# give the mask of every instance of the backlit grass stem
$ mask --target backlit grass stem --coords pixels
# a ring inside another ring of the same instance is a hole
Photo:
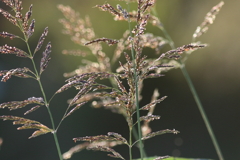
[[[186,69],[185,65],[183,61],[180,61],[181,66],[180,68],[185,78],[193,96],[195,101],[197,105],[201,115],[204,121],[206,127],[211,138],[212,142],[214,146],[218,156],[220,160],[224,160],[223,156],[217,141],[212,128],[205,112],[199,97],[194,86],[190,77]],[[174,43],[171,37],[166,30],[162,24],[157,27],[163,32],[164,36],[168,39],[170,47],[173,49],[175,49]],[[157,17],[158,17],[157,12],[155,6],[152,9],[152,13]]]
[[[141,160],[143,160],[144,153],[143,148],[142,136],[140,120],[139,104],[138,89],[138,80],[139,80],[137,75],[136,68],[136,63],[135,54],[133,46],[133,40],[132,42],[131,49],[131,53],[134,66],[134,74],[135,90],[136,88],[135,95],[135,99],[136,107],[137,117],[138,125],[137,123],[138,129],[139,146]],[[128,23],[129,27],[130,35],[132,38],[132,34],[131,30],[132,30],[130,21],[130,17],[128,15]],[[128,6],[128,12],[130,12],[130,6],[129,2],[130,2],[129,0],[127,4]],[[130,152],[129,154],[131,154]]]
[[[36,66],[35,62],[33,58],[33,55],[30,48],[28,41],[28,39],[25,34],[24,35],[24,40],[27,46],[29,54],[30,54],[33,67],[35,72],[36,80],[37,80],[41,91],[43,96],[46,107],[49,115],[52,126],[52,129],[55,131],[51,134],[53,134],[54,139],[58,154],[60,160],[63,160],[61,151],[59,143],[55,129],[55,126],[53,118],[51,111],[49,107],[49,103],[47,101],[46,95],[44,90],[43,87],[40,77],[41,75],[39,74],[37,69]],[[22,24],[20,22],[19,24],[21,25],[19,25],[22,32],[24,33],[24,29],[23,28]]]

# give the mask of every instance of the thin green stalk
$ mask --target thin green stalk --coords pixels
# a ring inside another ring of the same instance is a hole
[[[132,160],[132,128],[129,127],[129,160]]]
[[[212,128],[206,114],[202,105],[199,97],[194,86],[188,73],[186,69],[185,65],[181,60],[180,62],[181,66],[180,68],[187,82],[192,94],[197,105],[201,115],[204,121],[206,127],[211,138],[211,139],[216,151],[219,158],[219,160],[224,160],[223,156],[218,143],[215,136]],[[159,26],[158,26],[163,33],[166,38],[167,38],[172,49],[175,49],[174,43],[170,36],[163,26],[162,24]],[[157,13],[155,7],[153,10],[153,14],[157,17]]]
[[[54,129],[53,135],[57,150],[58,154],[60,160],[63,160],[62,155],[60,148],[59,142],[56,134],[54,121],[53,118],[50,108],[49,108],[45,92],[44,91],[40,78],[40,76],[37,70],[35,62],[33,59],[33,56],[28,43],[28,38],[24,35],[26,46],[27,44],[28,51],[31,56],[31,59],[33,67],[35,72],[36,80],[37,80],[41,91],[44,99],[45,104],[49,114],[50,119],[52,126],[53,131]],[[22,28],[22,27],[23,26],[19,27]]]
[[[140,123],[140,119],[139,104],[139,100],[138,93],[139,95],[138,91],[139,93],[138,84],[138,79],[139,81],[136,71],[136,63],[135,54],[133,46],[133,42],[132,41],[131,53],[134,66],[134,76],[135,88],[136,92],[135,90],[135,96],[136,110],[137,114],[138,128],[138,132],[139,144],[140,154],[141,160],[143,160],[144,154],[143,148],[142,135]],[[130,36],[132,36],[131,27],[130,19],[128,16],[128,22],[130,34]],[[128,3],[128,14],[130,11],[130,6],[128,1],[127,5]]]
[[[215,136],[209,121],[202,105],[198,95],[193,84],[189,75],[186,69],[184,64],[181,65],[181,70],[187,82],[192,93],[199,110],[203,119],[209,134],[211,138],[211,139],[216,151],[219,158],[219,160],[224,160],[223,156],[218,143]]]

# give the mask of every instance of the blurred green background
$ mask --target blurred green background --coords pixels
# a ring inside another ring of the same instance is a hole
[[[240,33],[239,29],[240,21],[240,0],[226,0],[225,4],[208,32],[199,39],[204,43],[211,44],[207,48],[194,52],[187,61],[186,65],[212,126],[226,160],[240,159],[240,120],[239,116],[240,110],[240,44]],[[162,155],[171,155],[185,157],[207,158],[218,159],[217,155],[196,105],[181,71],[177,69],[166,73],[165,77],[145,81],[143,91],[144,98],[141,104],[150,102],[150,96],[155,88],[159,88],[161,96],[167,95],[169,97],[157,107],[155,114],[160,115],[161,119],[152,123],[151,127],[154,131],[167,128],[180,130],[181,134],[175,135],[165,135],[156,137],[146,141],[145,148],[149,156]],[[73,71],[80,63],[81,57],[66,56],[61,53],[63,49],[82,49],[78,45],[74,44],[68,36],[62,34],[62,26],[58,21],[63,16],[57,8],[58,4],[69,5],[83,16],[89,15],[95,31],[98,37],[105,37],[119,39],[128,27],[128,23],[115,21],[111,15],[93,7],[97,4],[102,4],[107,0],[90,0],[86,1],[80,0],[29,0],[23,1],[24,11],[28,10],[29,5],[33,4],[33,17],[36,21],[35,33],[30,40],[31,47],[34,49],[41,34],[47,25],[50,29],[44,44],[51,40],[52,44],[51,60],[47,70],[43,73],[42,80],[48,98],[64,84],[63,73]],[[221,1],[218,0],[157,0],[157,11],[162,22],[174,41],[177,47],[191,42],[191,37],[197,26],[201,24],[207,12],[215,5]],[[64,121],[58,132],[62,153],[77,144],[72,141],[72,137],[89,136],[104,134],[110,131],[119,133],[128,138],[127,124],[122,116],[114,114],[107,110],[101,109],[95,109],[85,106]],[[0,160],[52,160],[58,159],[56,148],[51,134],[44,135],[30,140],[26,139],[33,133],[29,130],[23,131],[17,131],[10,121],[4,122],[0,120],[0,136],[3,140],[3,144],[0,149]],[[0,83],[0,103],[17,100],[23,100],[33,96],[37,97],[41,96],[37,83],[32,80],[12,77],[7,83]],[[55,122],[58,123],[67,106],[66,100],[74,96],[77,92],[73,89],[56,96],[51,105],[51,109],[54,115]],[[31,66],[30,61],[13,55],[0,55],[0,70]],[[87,151],[83,151],[74,155],[72,159],[110,160],[106,153]],[[42,107],[37,111],[28,115],[27,118],[37,120],[50,127],[49,119],[46,108]],[[19,30],[0,15],[0,30],[20,35]],[[9,44],[27,50],[21,40],[12,40],[0,38],[0,45]],[[0,115],[10,115],[22,116],[25,110],[10,111],[1,109]],[[162,32],[148,24],[147,31],[162,36]],[[126,146],[115,147],[123,156],[128,157]],[[105,52],[111,57],[115,46],[103,48]],[[107,1],[114,6],[119,3],[126,7],[125,3],[115,0]],[[138,157],[138,150],[134,149],[134,157]],[[149,50],[146,54],[153,55],[153,51]],[[166,51],[170,49],[167,45],[162,51]],[[7,9],[1,1],[0,7]],[[41,51],[36,58],[41,58]]]

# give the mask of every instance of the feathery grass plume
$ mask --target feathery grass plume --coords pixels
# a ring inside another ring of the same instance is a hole
[[[59,22],[63,25],[64,29],[63,33],[68,35],[71,36],[71,40],[75,43],[88,48],[91,51],[82,51],[87,54],[89,54],[90,53],[96,57],[98,63],[84,60],[82,60],[82,63],[86,65],[82,65],[77,69],[73,71],[74,72],[64,74],[65,77],[69,77],[75,75],[91,72],[111,72],[110,61],[110,60],[102,50],[102,45],[99,43],[92,43],[93,39],[97,39],[94,31],[92,27],[88,16],[85,16],[85,19],[81,18],[78,12],[75,12],[71,7],[62,5],[58,5],[58,9],[62,12],[65,18],[66,19],[60,19]],[[113,40],[105,38],[101,38],[103,39],[98,39],[95,41],[104,41],[108,43],[109,43],[109,45],[117,43],[117,40]],[[89,43],[90,41],[92,45],[85,45]],[[65,49],[64,52],[66,53]]]
[[[0,71],[0,76],[3,76],[2,81],[5,82],[12,76],[15,76],[23,78],[32,78],[38,81],[39,87],[41,91],[43,98],[39,98],[33,97],[27,99],[23,101],[13,101],[0,104],[0,108],[7,108],[11,110],[22,108],[30,104],[38,104],[23,114],[25,115],[37,110],[41,106],[45,105],[48,111],[48,112],[52,126],[52,129],[51,129],[37,121],[26,119],[21,117],[11,116],[0,116],[0,119],[7,120],[12,120],[15,122],[12,124],[22,124],[22,126],[17,128],[18,130],[27,129],[33,129],[37,130],[28,138],[32,138],[51,132],[53,135],[54,139],[57,149],[60,160],[64,160],[62,158],[61,152],[56,133],[55,126],[52,115],[51,111],[49,108],[49,103],[47,100],[45,92],[42,85],[41,78],[41,74],[46,68],[49,62],[50,58],[51,47],[51,43],[48,43],[46,48],[43,52],[43,57],[40,62],[40,71],[37,70],[36,63],[34,57],[35,53],[40,50],[46,36],[48,32],[47,26],[44,31],[39,40],[34,52],[32,52],[31,48],[28,42],[29,38],[33,35],[35,26],[35,19],[31,20],[32,10],[32,5],[30,5],[29,9],[23,17],[22,11],[23,7],[22,6],[22,1],[18,0],[3,0],[1,1],[10,7],[15,16],[8,12],[0,8],[0,13],[7,19],[12,23],[19,28],[19,30],[23,33],[22,37],[14,35],[10,33],[6,32],[1,32],[0,37],[7,37],[11,39],[18,38],[23,41],[26,45],[27,51],[24,51],[13,46],[10,46],[6,44],[4,46],[0,46],[0,54],[14,54],[19,57],[29,58],[32,64],[33,71],[26,67]],[[27,72],[31,72],[31,75],[28,75]]]
[[[32,20],[30,24],[29,25],[29,21],[31,17],[32,13],[32,9],[33,5],[30,5],[29,9],[23,17],[23,14],[21,12],[23,8],[22,5],[22,1],[16,0],[10,0],[12,1],[7,0],[3,0],[4,3],[8,6],[15,12],[15,16],[11,15],[9,12],[5,11],[2,9],[0,9],[0,14],[1,12],[6,19],[7,19],[16,26],[22,30],[26,38],[29,39],[32,35],[34,31],[35,21],[34,19]]]
[[[220,11],[222,7],[224,4],[224,3],[222,0],[221,2],[212,8],[206,15],[204,20],[200,26],[199,25],[193,35],[193,41],[194,43],[195,39],[199,37],[205,33],[206,33],[210,24],[213,24],[214,20],[215,20],[216,16]]]
[[[120,40],[105,38],[97,38],[87,15],[83,20],[74,10],[67,6],[59,5],[58,7],[66,18],[60,20],[64,27],[64,33],[71,36],[72,40],[76,43],[86,48],[91,51],[80,51],[78,50],[62,51],[66,54],[86,56],[88,54],[92,54],[96,57],[97,61],[82,60],[83,65],[71,73],[63,74],[70,78],[66,80],[66,84],[56,91],[54,95],[67,90],[73,87],[78,91],[69,104],[63,116],[56,129],[49,106],[51,99],[48,102],[40,79],[42,73],[47,67],[50,60],[51,42],[47,44],[40,62],[40,71],[37,70],[34,57],[35,53],[40,50],[48,33],[48,27],[46,27],[40,37],[33,53],[32,53],[28,42],[29,38],[33,35],[35,27],[35,19],[31,19],[33,5],[30,5],[29,10],[24,14],[21,13],[22,9],[22,1],[16,0],[3,0],[4,3],[11,8],[15,16],[0,8],[0,13],[13,24],[20,29],[25,37],[19,37],[13,34],[6,32],[0,32],[1,37],[10,39],[19,38],[26,43],[28,50],[26,52],[20,49],[8,45],[0,46],[0,53],[5,54],[14,54],[17,56],[31,59],[34,68],[34,72],[26,67],[0,71],[0,76],[3,76],[2,81],[6,82],[11,76],[15,76],[23,78],[33,78],[37,80],[44,98],[31,97],[23,101],[13,101],[0,104],[0,108],[7,108],[11,110],[22,108],[30,104],[38,104],[24,113],[25,115],[37,110],[41,106],[45,105],[48,111],[52,125],[51,129],[37,121],[9,115],[7,116],[0,116],[0,119],[7,120],[14,120],[13,124],[23,125],[17,130],[28,129],[37,129],[29,138],[33,138],[50,132],[53,134],[59,157],[62,160],[61,150],[57,138],[56,133],[63,120],[87,103],[92,101],[92,106],[106,108],[123,115],[127,122],[129,129],[129,137],[125,138],[118,133],[110,132],[106,135],[78,137],[73,139],[75,141],[87,141],[84,143],[76,146],[64,154],[65,158],[70,158],[72,154],[83,149],[98,150],[111,153],[109,157],[124,159],[119,153],[112,149],[114,146],[124,144],[129,147],[129,154],[130,160],[132,160],[132,147],[139,143],[141,156],[143,160],[142,148],[142,140],[146,140],[153,137],[167,133],[178,134],[180,131],[167,129],[152,132],[149,124],[151,121],[160,119],[160,116],[153,114],[155,106],[166,98],[166,95],[158,99],[159,93],[154,91],[151,102],[143,106],[139,107],[140,97],[144,80],[150,78],[157,78],[164,75],[161,73],[168,71],[181,65],[176,61],[183,56],[183,52],[195,51],[206,46],[205,44],[193,43],[176,48],[161,54],[155,59],[147,59],[143,52],[143,48],[148,47],[153,49],[159,54],[162,46],[168,43],[172,45],[171,38],[167,40],[161,37],[149,33],[145,33],[148,22],[161,29],[163,27],[159,19],[151,14],[150,10],[155,3],[155,0],[121,0],[127,2],[137,2],[137,11],[128,11],[118,4],[116,9],[109,4],[97,5],[96,7],[115,16],[115,20],[123,20],[128,21],[130,27],[130,21],[137,22],[134,28],[129,27]],[[223,4],[222,1],[208,13],[204,21],[193,35],[195,39],[207,31],[208,25],[212,23]],[[100,42],[106,42],[109,46],[117,44],[112,62],[115,63],[122,54],[125,58],[125,62],[119,62],[119,67],[115,72],[111,66],[110,59],[103,51],[103,46]],[[135,137],[136,141],[134,143],[132,137],[135,125],[138,125],[139,133],[139,137]],[[112,84],[108,86],[100,83],[104,79],[109,79]],[[139,111],[148,111],[147,115],[141,116]],[[165,159],[169,156],[156,157],[155,160]],[[135,118],[135,112],[137,115],[137,121]],[[27,75],[28,71],[32,75]],[[126,81],[126,86],[122,83]],[[131,57],[129,52],[131,49]]]
[[[135,18],[137,25],[131,32],[135,35],[129,38],[130,32],[126,31],[123,38],[120,41],[103,38],[93,40],[89,40],[85,44],[97,58],[97,62],[84,61],[89,64],[99,66],[107,63],[104,63],[98,59],[99,54],[95,53],[101,53],[104,55],[101,59],[108,59],[102,50],[102,46],[98,43],[102,41],[112,45],[118,42],[118,45],[115,54],[118,58],[120,54],[124,53],[126,63],[119,62],[121,69],[118,69],[117,73],[113,73],[109,67],[105,68],[102,72],[97,72],[97,68],[90,66],[80,68],[69,74],[66,76],[74,76],[65,81],[68,82],[55,93],[60,93],[74,86],[79,91],[73,99],[69,102],[69,106],[67,110],[69,110],[71,106],[76,105],[76,108],[71,109],[74,111],[79,108],[77,106],[88,101],[94,100],[91,105],[98,106],[103,106],[106,108],[110,109],[114,112],[122,114],[126,119],[130,130],[132,130],[133,126],[141,121],[145,121],[148,125],[153,120],[161,119],[159,115],[152,115],[154,106],[164,100],[167,97],[163,97],[159,99],[153,99],[151,103],[142,107],[140,110],[151,110],[148,115],[140,117],[138,122],[133,122],[133,117],[136,112],[136,95],[138,95],[140,101],[140,93],[142,88],[143,80],[149,78],[153,78],[163,76],[159,73],[152,74],[152,72],[161,68],[167,68],[174,67],[171,65],[158,63],[153,65],[154,61],[152,60],[147,60],[147,56],[141,54],[143,47],[149,47],[159,51],[162,46],[168,42],[162,38],[149,33],[143,33],[146,29],[147,21],[150,21],[149,9],[154,3],[154,1],[146,0],[148,1],[138,1],[138,11]],[[64,14],[66,19],[61,20],[66,30],[66,33],[72,36],[78,35],[77,39],[74,39],[75,42],[81,45],[87,40],[85,33],[77,30],[74,23],[76,23],[83,28],[87,28],[84,20],[80,18],[76,12],[69,7],[65,7],[59,4],[59,8]],[[130,149],[135,144],[139,142],[138,140],[133,143],[131,139],[129,142],[118,133],[109,132],[109,135],[89,136],[76,138],[72,139],[75,141],[86,141],[90,142],[88,145],[101,141],[119,141],[128,145]],[[109,4],[95,6],[102,10],[119,17],[122,16],[128,19],[128,12],[119,5],[118,5],[116,9]],[[152,137],[166,133],[179,133],[177,130],[166,130],[146,133],[144,139],[143,136],[140,140],[144,140]],[[100,84],[96,81],[99,79],[104,79],[106,78],[114,78],[112,82],[112,87]],[[112,151],[111,147],[107,146],[96,145],[92,148],[104,151]],[[136,54],[136,59],[130,57],[128,53],[124,52],[126,50],[131,50],[132,46]],[[126,80],[128,85],[126,88],[121,81]],[[72,17],[77,17],[77,21],[72,19]],[[90,32],[94,33],[92,28]],[[135,89],[137,85],[139,90]],[[102,90],[104,91],[96,92],[98,90]],[[170,57],[164,56],[165,59]],[[66,110],[65,116],[68,115]],[[93,68],[95,72],[91,72]],[[71,151],[69,155],[73,155]]]

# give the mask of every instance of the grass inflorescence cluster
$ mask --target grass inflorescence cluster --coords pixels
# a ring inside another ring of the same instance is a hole
[[[84,149],[107,152],[109,157],[133,160],[133,147],[138,147],[140,151],[139,157],[143,160],[147,158],[147,154],[144,149],[143,145],[145,140],[167,133],[177,134],[181,132],[175,129],[165,129],[154,131],[150,128],[150,123],[155,120],[159,120],[160,116],[154,114],[154,110],[157,105],[167,98],[167,96],[160,96],[157,88],[153,93],[151,101],[147,105],[140,106],[142,88],[144,80],[151,78],[158,78],[164,75],[165,72],[175,68],[181,68],[189,83],[194,95],[195,90],[187,73],[184,64],[188,57],[192,52],[207,46],[207,45],[195,40],[206,32],[224,3],[222,2],[212,8],[212,9],[206,16],[203,22],[196,30],[193,35],[191,43],[176,47],[156,14],[155,6],[156,0],[125,0],[127,8],[120,5],[115,7],[108,3],[97,5],[94,7],[113,15],[115,21],[128,21],[128,26],[121,39],[114,39],[103,37],[97,37],[90,20],[88,16],[83,18],[69,6],[58,5],[58,9],[62,12],[64,18],[59,20],[64,29],[63,33],[70,36],[72,41],[88,49],[88,51],[76,50],[64,50],[63,54],[85,57],[90,54],[96,58],[96,62],[82,58],[82,65],[73,71],[64,74],[66,78],[66,83],[57,90],[51,97],[47,97],[41,79],[44,78],[43,73],[48,67],[48,65],[51,60],[51,42],[46,43],[45,40],[48,33],[48,26],[43,30],[35,47],[28,45],[32,35],[35,34],[35,19],[32,19],[33,5],[31,5],[26,13],[22,12],[23,6],[21,0],[1,0],[4,4],[11,8],[11,12],[0,9],[0,13],[11,23],[17,27],[22,33],[22,35],[15,35],[6,31],[0,32],[1,38],[20,39],[27,45],[27,50],[23,50],[7,44],[0,46],[0,54],[13,54],[21,58],[28,58],[32,63],[33,66],[0,71],[1,81],[6,82],[13,76],[21,78],[30,78],[37,81],[43,97],[33,97],[20,101],[11,101],[0,104],[0,108],[5,109],[14,110],[24,108],[29,105],[33,106],[24,113],[23,117],[8,115],[1,115],[0,119],[13,121],[13,125],[21,125],[17,130],[31,129],[35,130],[29,138],[34,138],[41,135],[49,133],[53,134],[58,154],[60,160],[71,158],[73,154]],[[123,137],[121,133],[109,132],[103,135],[79,137],[73,138],[74,142],[83,141],[63,154],[60,145],[57,135],[58,130],[64,120],[73,114],[77,114],[79,108],[87,104],[97,108],[103,107],[123,116],[127,122],[129,133],[129,137]],[[76,95],[70,100],[68,100],[68,105],[60,121],[56,125],[52,114],[50,101],[58,94],[59,94],[71,88],[75,88],[77,91]],[[52,126],[47,126],[35,120],[24,118],[33,112],[37,112],[40,107],[46,107]],[[165,37],[161,37],[147,32],[145,27],[150,24],[164,32]],[[126,145],[129,149],[128,157],[123,157],[120,153],[112,148],[118,145]],[[103,43],[116,47],[112,58],[108,57],[103,48]],[[156,53],[156,58],[148,58],[147,54],[143,52],[143,48],[152,48]],[[213,134],[213,142],[220,159],[223,160],[218,144]],[[168,44],[172,49],[164,53],[161,52],[161,48]],[[157,160],[170,158],[166,155],[160,155],[151,159]],[[129,2],[137,3],[135,10],[131,11],[129,8]],[[208,127],[209,133],[213,133],[210,125],[206,117],[205,122]],[[42,59],[37,59],[35,55],[42,51]],[[119,66],[116,70],[112,67],[115,62],[119,62]],[[206,116],[201,105],[199,107],[203,117]],[[103,84],[106,79],[111,83]],[[124,57],[124,61],[118,59],[122,56]],[[39,62],[40,66],[36,66]]]

